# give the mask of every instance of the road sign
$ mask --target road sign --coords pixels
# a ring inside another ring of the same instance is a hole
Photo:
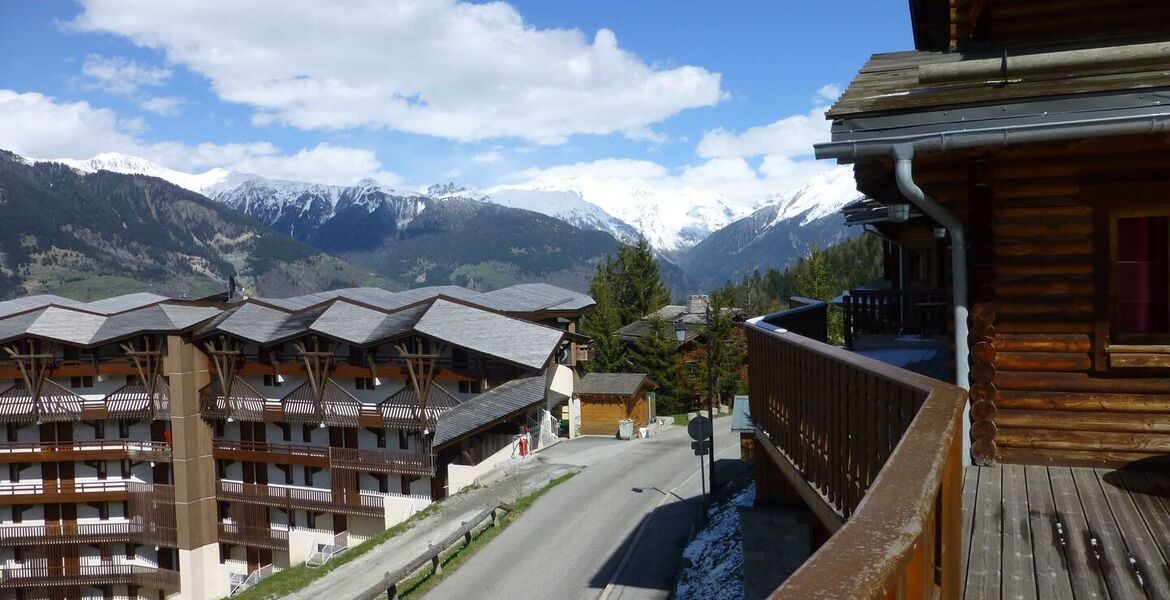
[[[687,428],[690,436],[693,440],[701,441],[710,439],[712,435],[712,425],[709,418],[699,415],[689,421]]]
[[[691,446],[696,456],[703,456],[707,454],[711,445],[705,440],[691,442]]]

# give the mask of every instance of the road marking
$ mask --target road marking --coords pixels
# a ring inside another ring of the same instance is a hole
[[[646,517],[640,525],[609,581],[599,596],[597,600],[607,600],[610,595],[616,587],[616,583],[632,555],[649,523],[650,519]],[[645,514],[649,515],[662,506],[672,496],[678,497],[676,491],[688,483],[702,471],[697,468],[693,473],[663,496],[655,506]],[[733,444],[716,453],[715,458],[731,450],[735,450],[739,448],[738,444]]]

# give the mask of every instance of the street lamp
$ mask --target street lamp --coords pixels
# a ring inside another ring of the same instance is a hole
[[[711,312],[709,301],[705,307],[705,329],[707,341],[707,404],[708,418],[711,424],[711,433],[709,437],[709,483],[708,490],[714,491],[714,461],[715,449],[713,434],[714,430],[713,397],[714,387],[713,370],[714,337],[711,327]]]
[[[681,317],[679,320],[675,322],[674,329],[677,341],[681,344],[686,341],[687,329],[684,321]]]

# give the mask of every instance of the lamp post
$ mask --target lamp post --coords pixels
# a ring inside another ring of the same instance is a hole
[[[715,450],[713,434],[714,429],[713,398],[714,386],[713,369],[714,336],[711,330],[711,310],[709,300],[705,307],[705,329],[707,341],[707,404],[708,418],[711,423],[711,432],[709,440],[709,484],[708,489],[714,491],[714,461]]]

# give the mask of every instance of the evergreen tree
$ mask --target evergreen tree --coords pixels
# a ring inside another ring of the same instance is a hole
[[[678,383],[678,369],[679,365],[678,346],[673,330],[665,320],[657,317],[649,319],[649,330],[646,336],[639,341],[633,349],[631,358],[634,370],[645,373],[658,385],[656,392],[658,410],[659,414],[675,414],[685,411],[687,406],[685,400],[679,397]]]
[[[612,281],[612,262],[608,259],[598,265],[590,290],[590,294],[596,302],[593,312],[584,317],[582,323],[582,333],[592,339],[593,359],[584,363],[584,371],[589,372],[621,372],[628,369],[627,350],[615,333],[621,326],[613,294]]]
[[[615,300],[621,324],[626,325],[670,303],[670,293],[662,281],[659,266],[655,260],[652,249],[645,238],[641,238],[633,245],[625,245],[620,249],[611,273]]]
[[[706,398],[708,386],[707,372],[710,364],[716,403],[728,403],[733,395],[745,387],[745,382],[741,381],[741,372],[746,354],[746,339],[740,326],[735,322],[733,310],[736,299],[734,288],[724,288],[711,296],[710,302],[711,314],[710,325],[698,342],[699,347],[688,355],[685,361],[680,367],[680,393],[686,397],[701,396]]]

